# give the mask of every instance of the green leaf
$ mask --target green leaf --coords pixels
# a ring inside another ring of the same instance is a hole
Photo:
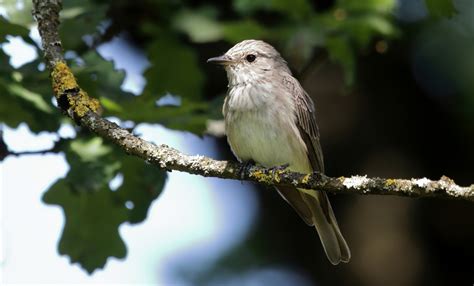
[[[137,122],[145,122],[162,124],[169,128],[180,130],[184,130],[192,132],[196,134],[201,134],[205,130],[207,118],[209,120],[209,105],[207,102],[182,98],[180,106],[162,106],[160,107],[156,106],[156,100],[160,97],[153,98],[149,98],[148,101],[141,100],[143,96],[139,96],[127,105],[127,119]]]
[[[160,35],[147,47],[147,52],[152,65],[145,73],[147,81],[145,92],[160,97],[168,93],[179,96],[191,99],[196,99],[201,97],[204,77],[199,67],[196,55],[193,49],[182,44],[172,37],[164,35]]]
[[[0,94],[3,94],[0,97],[0,121],[12,128],[16,128],[20,123],[24,122],[34,122],[35,119],[33,115],[26,111],[24,109],[21,101],[20,101],[9,93],[7,89],[8,85],[0,80]],[[28,124],[30,127],[31,128],[30,124]]]
[[[329,53],[330,59],[339,63],[343,67],[344,71],[346,84],[350,86],[354,84],[355,78],[355,55],[348,42],[345,38],[339,37],[329,37],[326,42]]]
[[[128,217],[128,221],[131,223],[138,223],[143,221],[146,217],[151,203],[156,199],[163,189],[166,181],[167,175],[166,171],[160,170],[153,166],[146,163],[142,160],[131,156],[123,157],[122,163],[122,167],[120,171],[123,175],[124,182],[116,191],[118,196],[125,202],[129,201],[133,203],[133,207],[129,210]]]
[[[66,177],[57,181],[43,196],[43,201],[48,204],[60,205],[63,209],[65,218],[65,224],[59,244],[59,253],[70,257],[72,263],[77,262],[90,273],[96,269],[103,267],[110,256],[121,258],[126,256],[126,247],[118,231],[119,225],[127,220],[128,211],[112,191],[108,188],[108,183],[117,172],[121,163],[115,160],[111,148],[104,145],[102,138],[80,138],[71,141],[63,146],[70,169]]]
[[[108,154],[112,151],[112,148],[103,144],[103,139],[99,137],[96,137],[89,140],[77,139],[71,142],[70,148],[80,157],[83,162],[90,162],[98,160],[99,158]]]
[[[393,37],[398,35],[398,30],[394,26],[390,20],[383,16],[375,14],[371,14],[358,17],[351,17],[346,20],[339,28],[340,31],[344,31],[347,35],[354,39],[356,44],[356,48],[364,48],[371,44],[373,38],[377,36],[387,37]]]
[[[121,70],[116,70],[112,61],[105,60],[96,52],[85,53],[80,59],[85,63],[80,65],[73,61],[72,69],[81,87],[94,97],[99,98],[105,110],[104,116],[115,116],[138,123],[141,122],[160,123],[172,128],[190,131],[199,134],[204,130],[206,121],[207,103],[199,100],[203,76],[197,65],[194,52],[182,45],[179,51],[174,49],[171,56],[177,60],[166,59],[166,62],[161,60],[167,58],[166,55],[160,55],[156,61],[160,62],[147,71],[148,84],[142,96],[135,96],[129,92],[125,92],[120,88],[125,77],[125,72]],[[182,106],[174,107],[157,107],[156,102],[163,94],[164,90],[171,90],[185,94],[192,98],[182,97]],[[177,70],[174,65],[182,63],[182,72]],[[166,75],[161,78],[157,73],[162,74]],[[176,72],[177,76],[168,72]]]
[[[206,127],[206,123],[209,118],[208,107],[207,103],[205,109],[200,107],[200,105],[204,105],[205,103],[191,102],[178,108],[168,107],[164,107],[160,108],[157,112],[163,112],[163,114],[160,118],[159,122],[167,127],[172,129],[188,131],[198,135],[202,134]],[[169,114],[169,116],[165,116],[165,114]],[[188,112],[185,110],[191,110]]]
[[[302,19],[306,18],[310,16],[312,12],[312,8],[307,0],[294,0],[290,1],[284,0],[271,0],[271,9],[282,12],[289,15],[291,17],[297,19]]]
[[[103,268],[109,257],[125,258],[126,254],[126,247],[118,231],[119,226],[126,221],[133,223],[142,222],[146,217],[151,203],[156,199],[163,189],[166,179],[166,172],[147,164],[140,159],[127,156],[123,151],[104,144],[103,139],[96,137],[83,137],[84,134],[79,133],[79,138],[65,142],[61,147],[70,166],[70,170],[65,178],[59,180],[43,195],[43,201],[47,204],[54,204],[63,208],[65,219],[65,223],[58,247],[60,254],[68,255],[72,263],[77,262],[90,273],[99,268]],[[123,174],[124,181],[117,191],[110,190],[109,183],[118,173]],[[129,202],[134,203],[131,208]]]
[[[121,165],[119,161],[114,158],[113,150],[109,145],[105,145],[102,138],[96,137],[88,138],[79,137],[69,143],[64,149],[66,157],[71,169],[66,178],[74,187],[77,191],[92,192],[107,187],[108,182],[113,178],[118,171]]]
[[[100,97],[100,99],[99,99],[101,104],[105,109],[106,110],[113,114],[119,114],[123,112],[124,112],[124,108],[119,104],[111,99],[110,99],[106,97]]]
[[[291,68],[295,69],[295,71],[300,71],[306,65],[313,55],[314,49],[317,46],[323,46],[325,42],[325,36],[321,29],[312,29],[306,25],[297,25],[295,26],[287,26],[283,29],[279,30],[277,34],[281,35],[280,39],[285,39],[283,48],[281,51],[284,55],[285,59],[291,64]]]
[[[266,10],[270,9],[271,5],[271,1],[265,0],[234,0],[233,3],[234,9],[238,12],[242,14],[249,14],[255,12],[259,10]]]
[[[125,72],[122,70],[116,70],[112,61],[109,61],[100,56],[96,51],[91,51],[84,54],[81,59],[84,63],[80,65],[75,62],[71,64],[73,72],[82,88],[92,96],[100,99],[105,109],[104,116],[113,116],[124,117],[124,112],[128,112],[128,110],[121,108],[120,105],[125,105],[136,97],[132,94],[124,91],[120,88],[125,78]]]
[[[126,254],[126,246],[119,234],[118,228],[127,218],[127,209],[121,205],[117,204],[113,197],[113,193],[108,190],[105,186],[86,192],[76,190],[75,185],[66,178],[58,181],[47,191],[43,197],[43,201],[48,204],[60,205],[63,209],[65,220],[64,228],[58,247],[60,254],[69,256],[71,263],[77,262],[90,273],[99,268],[103,268],[109,256],[120,258],[124,258]],[[82,170],[74,170],[74,172],[79,172]]]
[[[38,94],[27,89],[20,85],[15,83],[12,83],[7,85],[7,91],[14,95],[15,95],[30,103],[36,108],[40,111],[51,114],[57,111],[53,110],[52,106],[45,101],[42,96]]]
[[[40,57],[35,60],[31,62],[27,63],[16,69],[16,72],[21,75],[21,81],[18,81],[22,86],[35,93],[41,96],[45,102],[47,102],[51,107],[55,107],[52,103],[54,98],[53,93],[51,86],[51,81],[48,72],[40,71],[39,66],[44,65],[42,57]],[[59,115],[61,113],[56,111]]]
[[[312,7],[307,0],[291,0],[293,1],[279,0],[235,0],[233,4],[236,11],[244,15],[253,13],[259,10],[270,11],[275,11],[291,17],[291,18],[300,20],[305,18],[311,15],[312,11]]]
[[[207,13],[201,9],[197,11],[187,10],[181,11],[174,17],[173,22],[173,26],[178,30],[186,33],[190,37],[192,41],[198,43],[202,43],[216,41],[222,38],[222,30],[218,22],[211,16]]]
[[[338,3],[339,9],[351,11],[358,11],[356,12],[364,11],[372,13],[385,13],[383,14],[390,13],[396,6],[396,0],[360,0],[356,1],[352,0],[339,0]]]
[[[15,129],[20,123],[25,122],[33,132],[37,133],[43,131],[55,131],[59,128],[61,115],[60,112],[56,112],[54,107],[51,102],[51,87],[46,74],[43,79],[38,75],[31,81],[30,75],[23,67],[15,71],[7,64],[8,58],[2,50],[0,50],[0,121]],[[44,86],[47,86],[48,91],[43,94],[36,92]],[[36,75],[38,73],[36,68]]]
[[[142,95],[137,97],[127,105],[127,118],[135,121],[144,122],[154,122],[164,124],[168,127],[199,133],[203,131],[205,127],[205,122],[204,118],[206,114],[208,104],[201,100],[201,95],[204,77],[198,64],[197,57],[193,49],[182,44],[172,37],[163,34],[152,42],[152,44],[147,49],[152,66],[144,73],[147,80],[147,84]],[[155,101],[168,94],[181,97],[181,105],[173,107],[165,106],[158,107]]]
[[[431,16],[434,18],[451,17],[457,14],[457,11],[454,5],[452,0],[425,0],[426,6]]]
[[[68,50],[83,50],[85,44],[83,38],[86,35],[93,35],[97,33],[97,28],[102,21],[106,18],[106,5],[99,4],[92,0],[69,0],[64,2],[64,7],[61,14],[60,36],[64,47]]]
[[[32,1],[5,0],[0,1],[1,6],[5,9],[7,16],[10,22],[26,27],[28,27],[32,24],[34,20],[31,15],[32,7]]]
[[[0,16],[0,43],[7,41],[6,36],[8,35],[17,36],[28,37],[29,31],[28,29],[21,25],[12,23],[6,19],[2,16]]]
[[[267,38],[269,33],[265,28],[256,22],[252,20],[244,20],[242,21],[238,21],[226,22],[222,23],[222,26],[224,39],[232,43],[235,43],[243,40],[252,38],[256,39],[263,38]]]

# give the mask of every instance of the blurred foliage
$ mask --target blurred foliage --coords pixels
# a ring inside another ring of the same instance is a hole
[[[389,41],[400,34],[393,18],[396,0],[348,0],[330,1],[322,7],[308,0],[281,0],[187,1],[65,0],[60,31],[68,61],[81,85],[90,95],[99,98],[105,110],[104,115],[132,121],[134,126],[140,123],[158,123],[170,128],[202,134],[207,119],[220,117],[216,107],[223,99],[207,93],[210,80],[204,67],[206,51],[210,49],[215,55],[241,40],[251,38],[263,39],[277,46],[294,70],[299,74],[318,57],[317,49],[326,49],[330,59],[343,67],[347,86],[356,85],[357,56],[373,49],[377,40]],[[117,228],[124,222],[137,223],[143,221],[151,204],[161,192],[166,180],[166,173],[150,166],[140,160],[128,156],[97,138],[92,138],[79,131],[77,137],[71,140],[61,139],[61,148],[71,169],[65,178],[58,180],[44,195],[44,202],[62,206],[66,220],[58,251],[69,256],[72,262],[77,262],[89,272],[104,266],[108,257],[125,258],[126,248]],[[56,111],[48,76],[40,57],[18,68],[11,67],[8,56],[0,49],[0,121],[14,129],[24,121],[35,134],[44,131],[57,132],[61,123],[73,124]],[[115,37],[127,35],[131,42],[141,48],[151,64],[144,74],[147,84],[138,96],[120,89],[125,77],[124,71],[116,70],[114,63],[106,60],[97,51],[97,47]],[[6,11],[7,18],[0,16],[0,45],[9,41],[10,37],[19,37],[41,54],[34,33],[29,33],[32,23],[29,1],[3,0],[0,4]],[[456,11],[451,0],[426,0],[427,8],[434,17],[454,16]],[[179,98],[180,106],[163,106],[157,104],[157,100],[170,94]],[[108,183],[118,175],[124,182],[114,191]]]
[[[449,21],[445,20],[438,21],[422,30],[419,39],[416,41],[417,51],[416,57],[418,62],[429,63],[431,69],[430,73],[441,79],[437,86],[430,88],[427,83],[423,83],[434,94],[441,96],[459,91],[460,99],[460,104],[454,107],[458,114],[462,115],[462,119],[474,122],[473,110],[474,102],[474,63],[470,58],[474,49],[474,1],[466,0],[457,0],[455,8],[451,3],[451,7],[456,10],[462,11],[462,13],[450,14],[443,14],[451,17]],[[441,50],[444,54],[449,56],[440,55]],[[441,14],[436,14],[435,17],[439,17]],[[441,4],[442,7],[447,4]]]
[[[0,0],[0,5],[4,9],[8,16],[8,21],[12,23],[21,25],[27,27],[32,24],[34,20],[31,16],[30,10],[31,12],[32,5],[31,1],[4,0]]]
[[[426,6],[432,17],[437,18],[454,16],[456,14],[456,10],[452,1],[450,0],[426,0]]]

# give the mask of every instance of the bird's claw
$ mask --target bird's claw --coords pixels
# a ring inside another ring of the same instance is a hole
[[[289,167],[289,164],[287,163],[282,165],[276,166],[269,168],[269,170],[272,174],[273,175],[275,176],[279,171],[283,171]]]
[[[269,172],[274,178],[278,176],[280,172],[284,171],[291,165],[287,163],[279,166],[275,166],[268,169]]]
[[[245,175],[248,173],[249,173],[251,167],[255,166],[255,162],[253,160],[249,160],[244,162],[243,163],[239,169],[238,171],[239,177],[243,180],[245,179]]]

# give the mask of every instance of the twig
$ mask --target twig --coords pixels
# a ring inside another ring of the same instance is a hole
[[[16,152],[10,151],[6,154],[9,155],[15,156],[32,155],[44,155],[50,153],[57,153],[58,151],[53,148],[49,149],[32,151],[28,151]]]
[[[0,162],[2,161],[8,156],[12,155],[12,156],[33,155],[40,155],[50,153],[58,153],[60,150],[60,144],[66,139],[60,139],[54,143],[53,147],[49,148],[49,149],[30,151],[15,152],[10,150],[9,149],[3,138],[3,131],[0,126]]]
[[[268,185],[292,185],[300,188],[337,193],[395,195],[413,197],[424,197],[455,198],[474,201],[474,185],[467,187],[458,186],[450,179],[444,176],[438,181],[429,180],[425,178],[419,179],[395,179],[369,178],[362,176],[332,178],[319,173],[307,174],[300,174],[286,170],[268,169],[254,166],[245,170],[239,162],[219,161],[203,156],[191,156],[183,154],[177,150],[165,145],[156,145],[133,135],[128,131],[101,117],[96,113],[100,109],[97,101],[88,97],[86,93],[80,88],[70,70],[64,62],[61,49],[61,42],[58,35],[59,15],[61,0],[33,0],[34,8],[33,14],[38,22],[39,29],[43,42],[44,56],[51,72],[54,93],[62,110],[80,124],[103,138],[107,139],[121,148],[127,153],[140,158],[159,167],[170,171],[175,170],[208,177],[215,177],[227,179],[242,179]]]
[[[35,155],[44,155],[50,153],[57,153],[61,151],[61,147],[64,142],[65,141],[70,139],[62,139],[62,138],[54,142],[54,145],[50,148],[41,150],[29,151],[25,151],[17,152],[9,150],[7,146],[3,140],[3,132],[4,131],[0,130],[0,162],[4,160],[7,156],[14,156]]]

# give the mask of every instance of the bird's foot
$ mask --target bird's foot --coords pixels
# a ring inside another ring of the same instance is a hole
[[[268,169],[273,176],[277,175],[279,171],[280,172],[283,171],[289,167],[289,164],[288,163],[281,165],[272,167]]]
[[[245,175],[248,173],[249,173],[251,167],[255,166],[255,161],[251,160],[250,160],[243,162],[241,166],[238,171],[239,177],[243,180],[245,179]]]

